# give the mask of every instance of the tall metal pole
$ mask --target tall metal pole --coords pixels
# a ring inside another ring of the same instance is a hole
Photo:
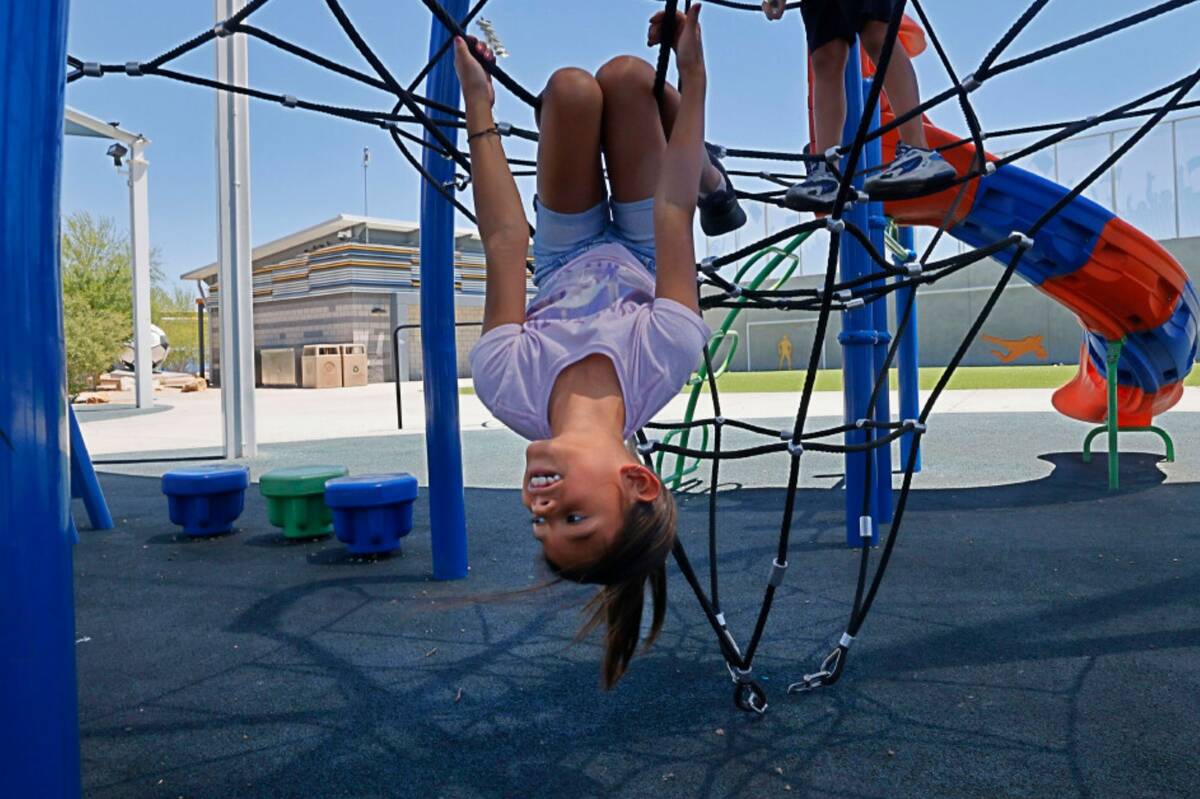
[[[5,795],[57,799],[81,795],[68,468],[69,448],[59,246],[60,189],[68,0],[0,0],[0,159],[0,376],[0,592],[0,765]]]
[[[143,155],[147,142],[139,139],[131,144],[128,163],[128,184],[130,192],[130,230],[133,300],[133,335],[135,398],[136,408],[146,408],[154,405],[152,364],[151,313],[151,276],[148,207],[148,162]]]
[[[421,323],[426,415],[426,432],[433,567],[434,579],[459,579],[468,576],[468,560],[460,432],[455,331],[454,262],[454,208],[434,187],[423,181],[421,192]],[[433,101],[458,107],[460,90],[450,51],[440,58],[426,79],[425,95]],[[423,164],[435,180],[453,190],[454,163],[436,153],[440,148],[427,130]],[[436,18],[432,22],[429,53],[432,59],[450,34]],[[460,20],[467,13],[467,0],[442,0],[447,12]],[[443,126],[442,131],[454,143],[457,139],[457,128]],[[436,119],[445,117],[428,106],[426,112]]]
[[[844,420],[850,424],[869,417],[869,402],[874,376],[875,319],[873,309],[870,305],[843,312],[841,333],[838,338],[843,347]],[[861,546],[864,531],[872,536],[869,544],[878,540],[876,497],[874,486],[866,483],[868,458],[874,458],[871,452],[852,452],[845,455],[846,536],[848,545]],[[860,50],[857,44],[850,49],[845,78],[847,113],[842,141],[851,141],[855,135],[864,107]],[[870,273],[873,265],[864,247],[850,235],[842,234],[840,254],[840,276],[844,282]],[[868,231],[870,221],[869,204],[857,202],[845,216],[846,222]],[[862,444],[867,438],[866,430],[856,429],[845,434],[846,445]],[[869,153],[864,151],[859,169],[870,167]],[[861,176],[854,180],[853,186],[861,191],[864,180]],[[864,496],[867,500],[868,513],[864,516]]]
[[[224,450],[226,458],[253,457],[257,451],[254,382],[254,343],[250,217],[250,179],[248,113],[248,97],[219,90],[216,94],[216,136],[218,169],[219,287],[220,373]],[[218,81],[247,86],[247,49],[245,36],[224,35],[216,38],[216,75]],[[245,0],[215,0],[216,21],[221,24],[245,6]]]
[[[198,364],[199,368],[198,377],[202,378],[206,378],[205,369],[205,361],[206,357],[205,350],[205,300],[198,297],[196,301],[197,309],[198,354]]]
[[[871,303],[874,342],[872,353],[872,380],[880,380],[881,384],[873,412],[873,418],[885,422],[891,420],[890,397],[890,373],[885,368],[890,341],[888,301],[884,298]],[[874,459],[872,473],[876,522],[889,523],[892,517],[892,451],[890,446],[880,446],[871,451]],[[886,254],[885,235],[888,224],[882,202],[870,202],[868,211],[870,240],[878,252]],[[865,163],[868,167],[882,164],[882,140],[877,138],[867,144],[864,151]],[[860,86],[861,95],[864,99],[869,96],[871,81],[861,81]],[[880,121],[878,106],[875,107],[871,127],[877,127]],[[882,278],[872,283],[872,287],[882,287],[886,280]],[[875,271],[876,266],[872,261],[867,267]]]
[[[897,364],[899,380],[900,419],[917,419],[921,410],[919,396],[919,342],[917,318],[918,311],[916,289],[910,287],[897,290],[895,296],[897,322],[903,317],[904,310],[911,301],[912,307],[906,324],[895,332],[901,339],[897,352]],[[899,228],[899,243],[908,250],[910,259],[915,257],[915,239],[912,227],[904,226]],[[909,432],[900,438],[900,464],[907,465],[914,443],[915,433]],[[919,444],[914,467],[915,472],[921,471],[921,458]]]
[[[364,146],[362,160],[363,184],[363,217],[369,217],[368,193],[368,170],[370,159],[370,149]],[[364,243],[369,244],[370,240],[369,234],[370,228],[370,224],[364,224]]]

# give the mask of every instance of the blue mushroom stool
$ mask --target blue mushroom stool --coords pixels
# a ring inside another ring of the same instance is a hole
[[[162,476],[162,491],[168,497],[169,514],[172,522],[182,526],[185,534],[192,536],[204,536],[217,535],[231,532],[233,524],[243,511],[246,490],[249,484],[249,470],[244,466],[221,465],[207,465],[172,470]]]
[[[329,480],[325,485],[325,502],[332,512],[335,535],[353,554],[366,555],[391,552],[399,547],[400,540],[410,532],[412,527],[413,505],[418,493],[416,479],[407,473],[353,476]]]

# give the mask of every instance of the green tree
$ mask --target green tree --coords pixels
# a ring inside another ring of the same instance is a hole
[[[68,391],[72,397],[94,384],[97,377],[111,367],[123,348],[131,329],[131,294],[132,280],[128,242],[117,230],[112,220],[107,218],[94,218],[86,212],[79,212],[63,219],[62,252],[62,270],[64,313],[67,353]]]
[[[95,379],[111,367],[132,336],[132,273],[129,241],[111,218],[93,216],[86,212],[78,212],[63,219],[62,252],[62,270],[69,390],[72,396],[95,384]],[[151,318],[166,332],[173,351],[168,357],[165,368],[181,368],[196,355],[195,306],[189,291],[181,286],[169,284],[159,264],[158,252],[151,251]]]
[[[162,368],[173,371],[182,371],[198,363],[199,347],[197,324],[197,307],[194,293],[186,287],[178,285],[167,286],[160,284],[152,288],[152,319],[165,333],[170,344],[170,349]]]

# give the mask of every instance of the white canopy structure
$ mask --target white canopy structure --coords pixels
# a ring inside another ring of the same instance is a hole
[[[144,150],[152,142],[144,136],[126,131],[121,128],[68,107],[65,111],[64,131],[66,135],[96,138],[115,142],[109,153],[118,167],[124,162],[128,166],[127,179],[130,208],[129,234],[131,245],[134,369],[135,375],[135,401],[138,408],[153,406],[151,311],[150,302],[151,287],[148,206],[148,162],[144,157]]]

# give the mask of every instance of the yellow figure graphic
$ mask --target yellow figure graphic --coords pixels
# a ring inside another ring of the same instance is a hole
[[[788,335],[782,336],[777,344],[777,350],[779,358],[778,369],[782,370],[786,361],[786,369],[790,370],[794,369],[792,362],[793,345]]]
[[[1031,336],[1020,339],[1002,339],[984,334],[980,338],[1000,348],[989,351],[1003,363],[1009,363],[1026,354],[1032,353],[1039,359],[1043,360],[1047,359],[1048,355],[1044,347],[1043,336]]]

